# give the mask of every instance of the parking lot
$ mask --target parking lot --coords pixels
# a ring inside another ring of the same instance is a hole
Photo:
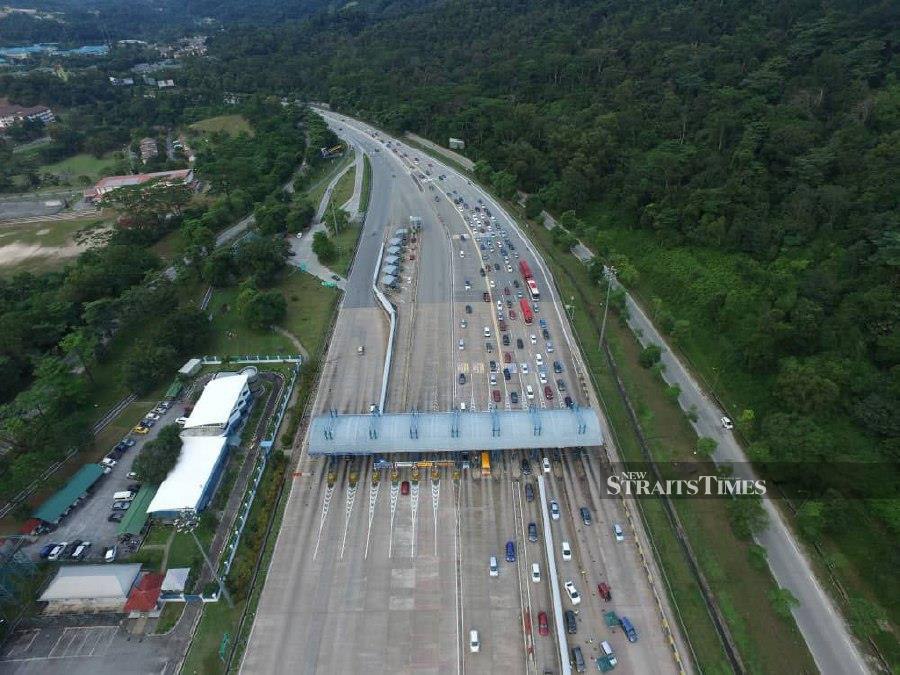
[[[91,547],[81,560],[89,562],[99,562],[103,560],[104,549],[118,543],[117,530],[119,523],[109,521],[114,501],[112,496],[117,492],[124,491],[137,480],[128,477],[136,456],[145,443],[155,438],[161,428],[173,422],[183,414],[183,406],[176,403],[156,422],[146,435],[130,434],[136,443],[124,452],[110,472],[102,477],[95,485],[91,493],[68,513],[53,532],[38,537],[36,541],[22,550],[36,559],[44,547],[51,543],[72,542],[76,540],[91,542]]]

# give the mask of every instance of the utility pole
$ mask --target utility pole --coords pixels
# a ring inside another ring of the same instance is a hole
[[[604,275],[607,281],[607,290],[604,308],[604,313],[601,326],[600,341],[601,350],[603,346],[609,305],[610,295],[612,283],[615,278],[616,270],[611,267],[606,267],[604,271]]]
[[[196,529],[199,524],[199,517],[196,511],[192,509],[185,509],[181,511],[180,518],[175,521],[175,527],[177,531],[190,533],[207,566],[218,584],[221,593],[225,598],[230,608],[235,607],[232,598],[220,576],[218,574],[196,534]]]

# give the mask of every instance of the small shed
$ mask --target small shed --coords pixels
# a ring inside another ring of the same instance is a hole
[[[401,260],[399,256],[395,255],[388,255],[384,257],[383,262],[386,265],[398,265]]]
[[[382,273],[386,276],[397,276],[399,270],[397,265],[385,265],[382,269]]]
[[[57,611],[83,611],[87,609],[121,611],[142,568],[139,563],[125,564],[65,565],[60,567],[53,579],[39,598],[40,601],[48,602],[50,607]]]
[[[406,238],[409,233],[409,231],[405,228],[400,228],[395,231],[395,236],[398,237],[402,238]]]
[[[405,242],[405,240],[399,237],[393,237],[388,241],[389,247],[401,247]]]
[[[172,568],[167,571],[161,587],[162,592],[167,593],[180,593],[184,592],[190,572],[190,568]]]
[[[386,274],[382,276],[381,281],[382,285],[389,287],[393,287],[397,285],[397,277],[393,275]]]
[[[386,250],[386,252],[390,255],[399,255],[402,251],[401,247],[399,246],[389,246]]]

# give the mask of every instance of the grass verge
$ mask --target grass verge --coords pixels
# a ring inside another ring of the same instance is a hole
[[[254,133],[252,128],[248,121],[241,115],[236,114],[232,115],[223,115],[204,119],[190,125],[192,128],[205,133],[224,132],[231,136],[237,135],[241,133],[246,133],[252,137]]]

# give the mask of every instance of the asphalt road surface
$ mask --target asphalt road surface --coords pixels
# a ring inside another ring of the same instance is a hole
[[[542,407],[565,407],[567,395],[575,403],[589,406],[583,367],[575,355],[561,307],[542,267],[505,213],[493,205],[489,197],[462,177],[393,139],[373,135],[369,129],[326,115],[333,130],[370,156],[373,168],[373,190],[365,227],[329,352],[317,407],[317,412],[362,413],[378,401],[388,335],[386,318],[376,304],[371,288],[381,244],[399,228],[408,226],[411,215],[422,219],[423,226],[415,241],[409,241],[397,291],[387,291],[397,310],[398,324],[385,408],[387,412],[444,411],[464,406],[481,411],[492,405],[507,409],[526,409],[530,403]],[[528,263],[540,291],[538,302],[531,299],[517,264],[520,260]],[[525,299],[534,320],[527,325],[519,302]]]

